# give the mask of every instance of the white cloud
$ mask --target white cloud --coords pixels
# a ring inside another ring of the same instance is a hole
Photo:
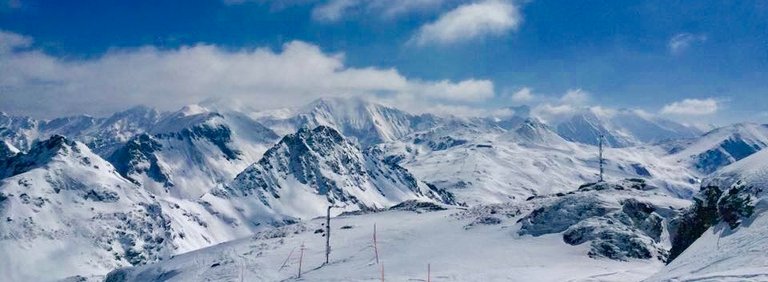
[[[598,116],[603,117],[609,118],[614,116],[619,112],[615,109],[602,106],[591,106],[593,107],[589,107],[590,112],[591,112]]]
[[[143,103],[166,111],[205,100],[235,100],[257,108],[267,108],[298,105],[323,96],[344,96],[389,97],[410,103],[397,105],[408,109],[420,108],[426,105],[484,100],[494,96],[493,83],[487,80],[470,79],[462,81],[425,81],[406,78],[395,69],[375,68],[354,68],[345,66],[343,54],[326,54],[314,45],[298,41],[287,43],[278,52],[265,48],[233,50],[225,50],[213,45],[203,44],[168,50],[146,47],[113,51],[97,58],[82,60],[61,59],[36,50],[18,49],[28,45],[29,40],[6,32],[0,34],[4,38],[13,38],[0,55],[0,111],[47,117],[78,113],[105,114]]]
[[[32,39],[28,37],[0,30],[0,54],[7,53],[19,48],[25,48],[29,47],[32,43]]]
[[[333,0],[318,6],[313,9],[312,14],[313,18],[317,20],[328,21],[335,21],[340,20],[345,13],[350,9],[360,4],[360,0]]]
[[[655,118],[655,116],[654,114],[641,109],[633,109],[632,111],[636,114],[642,117],[647,119],[651,119]]]
[[[362,14],[388,18],[395,17],[413,12],[421,12],[434,10],[443,4],[446,0],[328,0],[314,7],[312,11],[312,15],[313,19],[321,21],[338,21],[349,15],[358,15]]]
[[[514,102],[519,103],[523,103],[532,101],[535,97],[533,93],[532,94],[532,89],[528,87],[524,87],[512,94],[511,99]]]
[[[570,89],[560,98],[560,102],[564,104],[575,105],[583,105],[590,101],[590,93],[581,89]]]
[[[576,107],[571,105],[566,104],[554,105],[550,103],[544,103],[536,106],[531,110],[532,115],[540,119],[545,122],[552,124],[556,123],[572,116],[580,109]]]
[[[705,99],[685,99],[681,101],[671,103],[664,106],[661,111],[662,114],[674,115],[693,116],[709,115],[717,112],[720,106],[718,101],[712,98]]]
[[[679,33],[674,36],[669,40],[668,44],[668,48],[671,53],[676,55],[682,53],[691,47],[693,44],[705,42],[707,39],[707,35],[699,35],[688,33]]]
[[[484,117],[493,116],[497,114],[505,114],[506,111],[498,110],[491,110],[483,108],[457,104],[423,104],[408,110],[413,113],[426,113],[449,116],[466,117]],[[406,100],[392,100],[385,99],[377,101],[397,108],[402,108]]]
[[[486,100],[494,96],[494,87],[492,82],[487,80],[477,80],[471,79],[456,83],[445,80],[437,82],[428,83],[421,85],[414,85],[414,91],[418,93],[445,100],[464,102],[478,102]]]
[[[432,43],[437,44],[449,44],[464,41],[468,41],[489,36],[501,36],[512,30],[516,30],[522,22],[523,19],[518,7],[507,1],[499,0],[488,0],[486,1],[462,5],[440,16],[436,21],[427,24],[421,27],[410,41],[419,45],[423,45]]]

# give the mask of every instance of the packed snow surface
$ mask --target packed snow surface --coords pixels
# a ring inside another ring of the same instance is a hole
[[[332,249],[329,264],[325,265],[325,238],[314,230],[322,230],[323,218],[255,235],[251,237],[180,255],[158,264],[114,271],[109,275],[110,281],[296,281],[380,281],[382,273],[387,281],[426,281],[428,265],[431,269],[431,281],[626,281],[639,280],[649,275],[662,266],[661,261],[649,260],[616,261],[607,259],[592,259],[585,255],[587,246],[570,246],[563,242],[560,236],[554,234],[536,237],[516,235],[514,221],[507,221],[503,224],[464,229],[472,220],[454,217],[459,210],[449,209],[444,211],[428,212],[418,214],[411,211],[393,211],[355,216],[343,216],[332,219],[331,241]],[[301,279],[297,278],[300,259],[302,263]],[[373,243],[374,223],[376,227],[376,248]],[[302,243],[305,247],[302,260],[301,251]],[[379,255],[378,265],[375,257],[376,249]]]
[[[705,231],[700,237],[677,258],[657,274],[647,280],[650,281],[768,281],[768,213],[768,197],[765,191],[768,186],[768,151],[762,151],[724,168],[705,181],[705,185],[715,185],[724,189],[725,193],[729,193],[731,186],[740,188],[735,195],[742,195],[751,199],[749,205],[753,207],[753,211],[751,215],[744,219],[734,228],[725,222],[721,222]]]

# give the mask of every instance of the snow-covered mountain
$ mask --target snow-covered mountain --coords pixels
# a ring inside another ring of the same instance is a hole
[[[354,140],[365,147],[379,143],[397,140],[416,130],[428,128],[436,123],[438,118],[432,115],[413,115],[394,108],[388,107],[358,98],[322,98],[302,107],[295,109],[287,109],[256,114],[258,121],[282,135],[293,132],[302,127],[312,128],[323,125],[335,128],[345,136]]]
[[[158,194],[167,193],[174,197],[196,199],[211,189],[230,181],[246,167],[257,160],[266,149],[277,137],[273,132],[248,118],[237,114],[225,115],[197,106],[189,106],[167,115],[152,126],[149,132],[137,135],[117,149],[108,158],[123,176]]]
[[[701,133],[697,128],[687,126],[668,120],[651,116],[632,110],[622,110],[608,113],[590,107],[574,115],[569,119],[556,125],[558,133],[567,140],[586,144],[596,145],[599,136],[603,134],[605,145],[613,147],[624,147],[642,144],[654,143],[667,140],[698,137]]]
[[[85,143],[95,152],[103,157],[110,154],[115,148],[135,135],[147,131],[161,118],[162,114],[156,110],[147,107],[137,106],[104,118],[95,118],[87,115],[58,118],[50,120],[36,120],[26,117],[12,117],[5,114],[0,114],[0,134],[6,140],[21,150],[27,150],[35,140],[43,140],[55,135],[59,135]]]
[[[550,125],[529,114],[524,107],[512,109],[503,117],[466,117],[417,115],[358,99],[321,99],[301,108],[251,112],[243,112],[223,107],[213,110],[196,104],[165,113],[141,106],[103,118],[84,116],[45,120],[0,115],[0,166],[0,220],[10,218],[11,225],[1,226],[0,254],[11,254],[29,246],[40,255],[28,256],[7,267],[30,267],[35,264],[54,265],[52,253],[70,249],[76,252],[65,265],[85,260],[88,264],[50,272],[15,271],[11,280],[52,279],[76,274],[99,275],[115,267],[138,265],[255,234],[268,235],[298,228],[295,238],[312,239],[312,218],[323,215],[330,204],[334,215],[362,214],[360,219],[340,217],[352,225],[378,218],[388,222],[399,216],[395,211],[376,213],[396,205],[398,210],[444,208],[463,214],[461,208],[439,204],[467,204],[469,213],[483,213],[481,218],[461,217],[460,222],[437,223],[446,216],[414,216],[411,221],[434,221],[432,227],[446,231],[457,226],[470,235],[445,234],[443,240],[473,240],[475,231],[498,222],[516,234],[509,248],[536,251],[538,243],[560,244],[546,250],[579,262],[586,280],[598,275],[639,280],[658,270],[668,251],[674,259],[699,236],[677,235],[681,225],[695,207],[672,220],[707,173],[757,152],[768,144],[766,125],[742,124],[718,129],[694,139],[696,132],[684,126],[631,111],[604,113],[593,109],[562,124]],[[612,147],[605,149],[606,180],[620,184],[577,186],[597,180],[598,166],[597,148],[589,142],[602,132]],[[542,222],[546,227],[573,214],[582,202],[589,205],[588,217],[573,219],[565,229],[547,233],[520,231]],[[477,236],[503,245],[511,232],[481,231]],[[612,265],[635,273],[608,274],[598,270],[600,265]],[[656,260],[626,264],[601,261],[605,258]],[[656,189],[646,191],[620,179],[631,179]],[[421,234],[430,226],[404,226],[399,228]],[[234,245],[264,243],[256,237],[230,243]],[[283,273],[265,272],[261,278],[290,278]],[[500,209],[511,214],[504,218],[482,212]],[[263,265],[258,259],[237,260],[242,265]],[[504,271],[491,273],[487,277],[504,279]],[[350,279],[368,276],[350,271]],[[348,231],[362,239],[363,232]],[[436,246],[423,251],[440,252]],[[403,271],[395,277],[409,276]]]
[[[154,261],[168,254],[172,242],[168,218],[161,214],[159,204],[147,193],[121,177],[110,164],[91,152],[87,146],[56,135],[47,140],[34,143],[28,151],[0,161],[0,171],[4,178],[0,184],[0,219],[0,257],[7,258],[0,265],[0,272],[7,281],[21,281],[59,279],[78,273],[87,274],[97,274],[116,267]]]
[[[114,167],[83,144],[58,135],[34,144],[28,152],[16,154],[0,160],[0,175],[4,178],[0,187],[0,215],[4,223],[0,228],[0,254],[6,257],[18,252],[30,253],[0,267],[0,273],[12,273],[11,281],[59,279],[75,274],[94,275],[122,266],[143,264],[176,254],[245,236],[269,226],[295,222],[298,218],[308,219],[322,215],[328,205],[335,205],[334,215],[346,211],[383,209],[407,200],[414,200],[452,203],[451,196],[417,180],[406,170],[362,152],[357,146],[329,127],[319,127],[313,130],[303,129],[286,137],[266,153],[262,159],[243,172],[227,186],[194,198],[187,190],[170,193],[147,186],[146,182],[124,179]],[[129,176],[154,176],[170,165],[148,157],[162,156],[162,147],[180,145],[144,134],[130,143],[132,149],[125,151],[127,156],[134,156]],[[224,139],[220,134],[206,134],[216,123],[201,123],[209,127],[195,127],[172,136],[193,145],[197,138],[211,142],[210,138]],[[64,260],[56,259],[59,252],[69,252]],[[189,187],[174,182],[172,187]]]
[[[120,174],[145,188],[170,193],[177,197],[198,197],[212,188],[230,181],[246,167],[260,158],[262,153],[279,138],[275,133],[242,113],[234,112],[218,113],[196,105],[190,105],[175,112],[161,113],[154,109],[140,106],[102,118],[78,116],[39,121],[21,117],[0,116],[0,132],[7,143],[24,151],[36,140],[44,140],[50,136],[59,135],[84,143],[94,152],[114,164]]]
[[[706,174],[711,173],[720,168],[728,165],[755,153],[768,146],[768,125],[749,123],[739,123],[715,129],[705,134],[698,138],[689,140],[682,140],[665,145],[669,152],[682,162],[688,164],[701,172]]]
[[[412,134],[400,141],[381,144],[375,148],[384,158],[401,165],[414,173],[417,177],[455,194],[459,201],[473,204],[521,201],[531,196],[566,192],[571,188],[597,179],[598,165],[597,147],[565,141],[548,126],[531,117],[507,129],[485,123],[452,123]],[[608,148],[605,153],[606,161],[606,173],[610,179],[633,178],[643,178],[682,197],[691,196],[697,182],[697,173],[666,158],[666,151],[652,146],[651,147]]]
[[[407,200],[435,201],[439,202],[452,203],[451,195],[419,181],[407,171],[395,164],[384,162],[375,155],[364,152],[334,129],[326,126],[320,126],[313,129],[302,128],[296,133],[287,135],[277,144],[266,152],[261,160],[249,167],[241,173],[226,188],[212,192],[216,196],[234,202],[237,210],[245,214],[250,222],[262,222],[282,217],[289,221],[298,218],[308,219],[324,214],[327,207],[333,204],[335,213],[346,211],[371,210],[386,208]]]
[[[768,281],[768,265],[765,260],[768,249],[768,217],[766,210],[768,199],[766,192],[768,185],[768,151],[761,151],[717,171],[705,181],[694,205],[674,223],[677,231],[673,235],[673,251],[674,260],[661,271],[647,281]]]
[[[548,125],[535,118],[527,118],[516,126],[511,128],[511,134],[509,134],[515,142],[529,144],[534,144],[542,146],[562,146],[566,141],[559,135]]]
[[[500,281],[638,281],[662,268],[667,242],[666,220],[689,202],[668,195],[640,181],[628,180],[615,183],[587,185],[570,193],[537,198],[524,202],[474,206],[468,209],[424,203],[394,207],[390,210],[359,215],[342,215],[331,220],[331,246],[330,263],[324,264],[325,244],[324,219],[310,220],[257,233],[246,238],[181,255],[159,263],[116,270],[107,275],[110,281],[204,281],[215,280],[272,281],[295,280],[324,281],[351,281],[380,280],[383,272],[386,280],[401,281],[417,280]],[[301,279],[296,278],[301,263]],[[374,245],[374,223],[377,239]]]
[[[23,150],[29,149],[38,136],[37,128],[39,124],[37,120],[27,117],[11,116],[0,111],[0,137],[6,142],[18,149]]]

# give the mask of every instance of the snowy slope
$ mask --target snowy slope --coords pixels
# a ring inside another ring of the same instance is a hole
[[[0,182],[0,217],[3,223],[0,227],[0,257],[13,258],[0,263],[0,269],[5,281],[42,281],[56,278],[60,279],[76,273],[87,274],[99,274],[116,267],[156,260],[168,252],[171,240],[167,227],[167,218],[159,214],[159,205],[147,194],[118,175],[110,164],[91,152],[85,145],[68,140],[60,136],[55,136],[50,139],[33,145],[28,153],[18,155],[0,162],[0,172],[7,177]]]
[[[587,144],[596,145],[599,136],[603,135],[607,145],[613,147],[625,147],[634,145],[654,143],[672,139],[691,138],[699,136],[701,133],[698,129],[660,118],[648,116],[633,110],[620,110],[614,113],[606,113],[593,108],[587,108],[576,114],[569,119],[556,125],[557,132],[567,140]]]
[[[565,141],[548,127],[533,119],[528,119],[508,131],[500,128],[486,128],[473,124],[458,124],[438,127],[427,131],[415,133],[402,141],[380,145],[375,149],[389,161],[398,163],[414,173],[418,178],[454,193],[458,200],[469,204],[520,201],[534,195],[542,195],[566,192],[582,183],[596,180],[598,171],[598,156],[596,147]],[[683,197],[689,197],[697,184],[697,174],[665,157],[666,152],[656,147],[630,147],[626,148],[608,148],[605,153],[606,163],[606,174],[609,180],[634,177],[646,179],[655,185]]]
[[[398,211],[351,217],[341,217],[332,221],[332,250],[331,263],[323,267],[325,238],[311,231],[321,228],[319,219],[282,231],[275,231],[178,256],[160,264],[113,272],[110,277],[119,281],[144,281],[163,278],[167,281],[240,281],[295,281],[297,271],[300,246],[304,242],[302,281],[367,281],[380,280],[382,264],[386,281],[426,281],[428,263],[431,267],[431,280],[436,281],[554,281],[602,279],[606,281],[638,280],[662,265],[657,261],[640,261],[620,262],[603,259],[595,260],[584,255],[584,246],[567,246],[558,236],[520,237],[512,235],[502,226],[489,226],[467,231],[462,228],[471,221],[452,219],[451,210],[418,215],[411,212]],[[380,264],[376,264],[371,240],[373,223],[377,223],[377,235]],[[351,229],[339,229],[348,225]],[[281,268],[287,258],[286,266]]]
[[[550,146],[555,147],[562,146],[566,141],[549,126],[535,118],[527,118],[518,125],[512,128],[510,133],[511,141],[515,141],[522,144],[533,144],[541,146]]]
[[[84,144],[56,135],[50,139],[35,143],[28,152],[0,160],[0,217],[4,223],[0,227],[0,257],[16,259],[0,265],[0,273],[7,274],[3,281],[47,281],[75,275],[102,275],[111,269],[129,265],[138,265],[242,237],[262,229],[261,222],[239,222],[221,213],[208,202],[198,198],[176,197],[141,187],[122,177],[112,165],[94,153]]]
[[[302,128],[296,133],[285,136],[279,143],[265,153],[262,159],[241,173],[226,188],[212,192],[215,197],[204,197],[215,205],[224,201],[234,203],[236,209],[246,217],[246,222],[266,222],[273,220],[309,219],[324,214],[328,205],[336,206],[336,212],[378,209],[385,208],[407,200],[451,202],[450,196],[433,189],[417,180],[406,170],[396,165],[385,162],[361,151],[357,146],[330,127],[320,126],[313,129]]]
[[[417,129],[426,128],[435,122],[436,117],[429,115],[412,115],[394,108],[388,107],[356,98],[322,98],[297,109],[276,111],[256,114],[257,120],[282,135],[291,133],[302,127],[312,128],[323,125],[333,127],[349,138],[364,146],[368,146],[383,142],[391,141],[401,138]]]
[[[0,138],[17,148],[21,150],[26,150],[30,148],[33,142],[38,136],[37,128],[39,124],[39,121],[28,117],[23,117],[11,116],[0,111]]]
[[[97,118],[85,115],[59,118],[51,120],[36,120],[26,117],[14,117],[0,114],[0,136],[22,150],[28,150],[35,140],[43,140],[55,135],[61,135],[87,144],[93,151],[102,156],[108,155],[121,143],[126,141],[135,135],[147,131],[161,118],[162,114],[154,109],[141,106],[137,106],[104,118]]]
[[[44,121],[0,115],[0,148],[1,178],[0,221],[9,213],[12,225],[1,226],[0,258],[21,251],[39,253],[2,267],[13,269],[11,281],[59,278],[74,274],[98,275],[116,267],[148,262],[239,238],[295,222],[286,229],[317,223],[309,219],[325,214],[327,205],[334,204],[333,215],[385,209],[407,200],[450,203],[463,202],[481,210],[492,204],[525,207],[522,212],[549,205],[556,199],[597,178],[597,147],[566,140],[548,125],[524,113],[502,118],[474,118],[416,115],[357,99],[322,99],[301,108],[252,113],[190,105],[176,112],[162,113],[141,106],[104,118],[81,116]],[[577,274],[579,278],[639,279],[659,269],[659,262],[631,261],[624,263],[588,258],[592,243],[573,246],[563,243],[563,231],[532,237],[518,233],[520,214],[502,220],[501,229],[488,230],[474,219],[449,217],[447,212],[409,218],[410,213],[387,212],[359,217],[339,217],[357,226],[370,219],[392,222],[390,234],[405,234],[390,248],[418,248],[408,240],[429,235],[430,227],[441,232],[439,241],[462,240],[491,246],[509,238],[513,243],[502,250],[536,253],[539,267],[529,267],[522,258],[500,259],[516,265],[517,272],[530,278],[545,274],[546,262],[558,255],[553,265]],[[606,179],[641,178],[660,189],[636,197],[649,197],[657,208],[667,204],[679,208],[691,194],[701,174],[663,147],[649,145],[606,149]],[[611,133],[639,143],[662,138],[649,133],[657,129],[642,122],[609,120]],[[626,204],[613,196],[604,201],[607,213],[579,226],[602,228],[604,222],[625,217],[620,211]],[[451,268],[444,276],[456,280],[466,280],[470,272],[481,269],[481,265],[458,266],[446,258],[440,262]],[[333,271],[347,273],[345,262],[358,263],[355,271],[349,271],[348,280],[358,280],[370,266],[354,255]],[[666,240],[645,235],[628,236],[647,243],[653,256],[663,256]],[[500,269],[486,272],[490,280],[514,277],[500,262],[492,261]],[[287,273],[253,270],[264,279],[288,278]],[[60,269],[53,269],[58,256],[66,248],[73,251]],[[315,225],[292,236],[301,239],[314,238]],[[406,278],[411,272],[407,257],[402,260],[403,271],[393,277]],[[59,137],[32,146],[35,140],[55,134],[72,135],[66,139]],[[639,234],[638,228],[627,225],[616,234]],[[334,278],[330,267],[315,277],[320,280]],[[33,273],[35,263],[52,269],[49,273]],[[413,224],[393,226],[400,215]],[[243,262],[265,267],[258,257]],[[455,250],[469,253],[473,248],[461,245]],[[241,240],[230,244],[257,244],[252,240]],[[428,252],[446,253],[435,244]],[[30,271],[17,271],[12,267],[27,267]],[[609,274],[609,266],[623,270]],[[35,225],[28,224],[23,218],[31,218]],[[460,233],[448,234],[458,227]],[[414,224],[423,220],[426,226]]]
[[[718,171],[704,183],[699,203],[706,203],[717,208],[708,214],[705,204],[700,204],[694,215],[705,220],[687,220],[686,223],[706,223],[702,234],[663,270],[649,279],[649,281],[667,281],[673,279],[677,281],[764,281],[768,280],[768,219],[766,213],[768,206],[768,197],[765,192],[768,185],[768,151],[761,151]],[[699,226],[685,225],[688,230]]]
[[[13,156],[20,152],[19,151],[15,146],[4,140],[0,140],[0,160],[8,158]]]
[[[638,281],[662,267],[663,263],[656,258],[616,260],[598,256],[589,257],[590,244],[568,244],[563,240],[564,230],[534,235],[524,234],[520,221],[539,208],[560,211],[560,207],[552,204],[562,197],[554,197],[513,204],[479,206],[466,210],[430,205],[352,216],[339,216],[331,220],[331,249],[330,264],[323,265],[325,240],[321,218],[257,233],[247,238],[180,255],[161,263],[113,271],[109,276],[110,281],[225,281],[229,280],[258,281],[352,281],[381,280],[382,267],[386,281],[427,281],[427,264],[431,265],[429,277],[432,281]],[[605,201],[606,208],[583,219],[587,221],[604,217],[628,217],[631,226],[643,226],[644,221],[632,216],[639,213],[650,218],[665,218],[675,208],[683,207],[688,202],[657,193],[653,189],[643,191],[628,187],[623,187],[631,190],[584,190],[561,198],[580,197]],[[629,198],[652,203],[648,213],[626,208]],[[297,280],[299,256],[302,261],[302,278]],[[558,224],[549,218],[540,223],[554,226]],[[373,224],[377,229],[375,250],[373,244]],[[375,252],[379,253],[379,264],[376,263]],[[302,255],[301,244],[305,247]]]
[[[605,145],[613,147],[626,147],[635,144],[635,140],[625,132],[614,130],[608,120],[589,110],[583,112],[575,115],[568,120],[557,125],[557,132],[566,139],[570,141],[586,144],[597,145],[598,137],[604,135]]]
[[[679,142],[668,145],[670,153],[681,162],[687,164],[701,172],[707,174],[744,158],[768,146],[768,125],[755,124],[751,123],[741,123],[715,129],[698,138],[692,140]]]
[[[225,115],[210,111],[196,104],[167,115],[153,126],[149,132],[135,136],[112,153],[108,158],[122,175],[158,195],[169,195],[176,198],[195,199],[212,189],[232,180],[238,173],[257,160],[268,147],[277,137],[273,132],[250,119],[236,113]]]

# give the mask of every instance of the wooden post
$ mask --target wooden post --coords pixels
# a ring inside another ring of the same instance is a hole
[[[301,278],[301,271],[303,258],[304,248],[304,243],[302,242],[300,249],[300,259],[298,267],[298,273],[297,278]]]
[[[373,241],[374,248],[375,254],[376,263],[379,264],[379,258],[377,246],[376,226],[376,224],[374,224]]]
[[[428,264],[428,271],[427,282],[431,282],[431,266],[432,265]]]
[[[385,281],[384,270],[384,265],[382,262],[381,267],[381,282],[384,282]]]
[[[329,256],[331,251],[330,242],[331,229],[330,226],[330,218],[331,206],[328,206],[327,212],[326,225],[326,259],[325,264],[329,264]]]

